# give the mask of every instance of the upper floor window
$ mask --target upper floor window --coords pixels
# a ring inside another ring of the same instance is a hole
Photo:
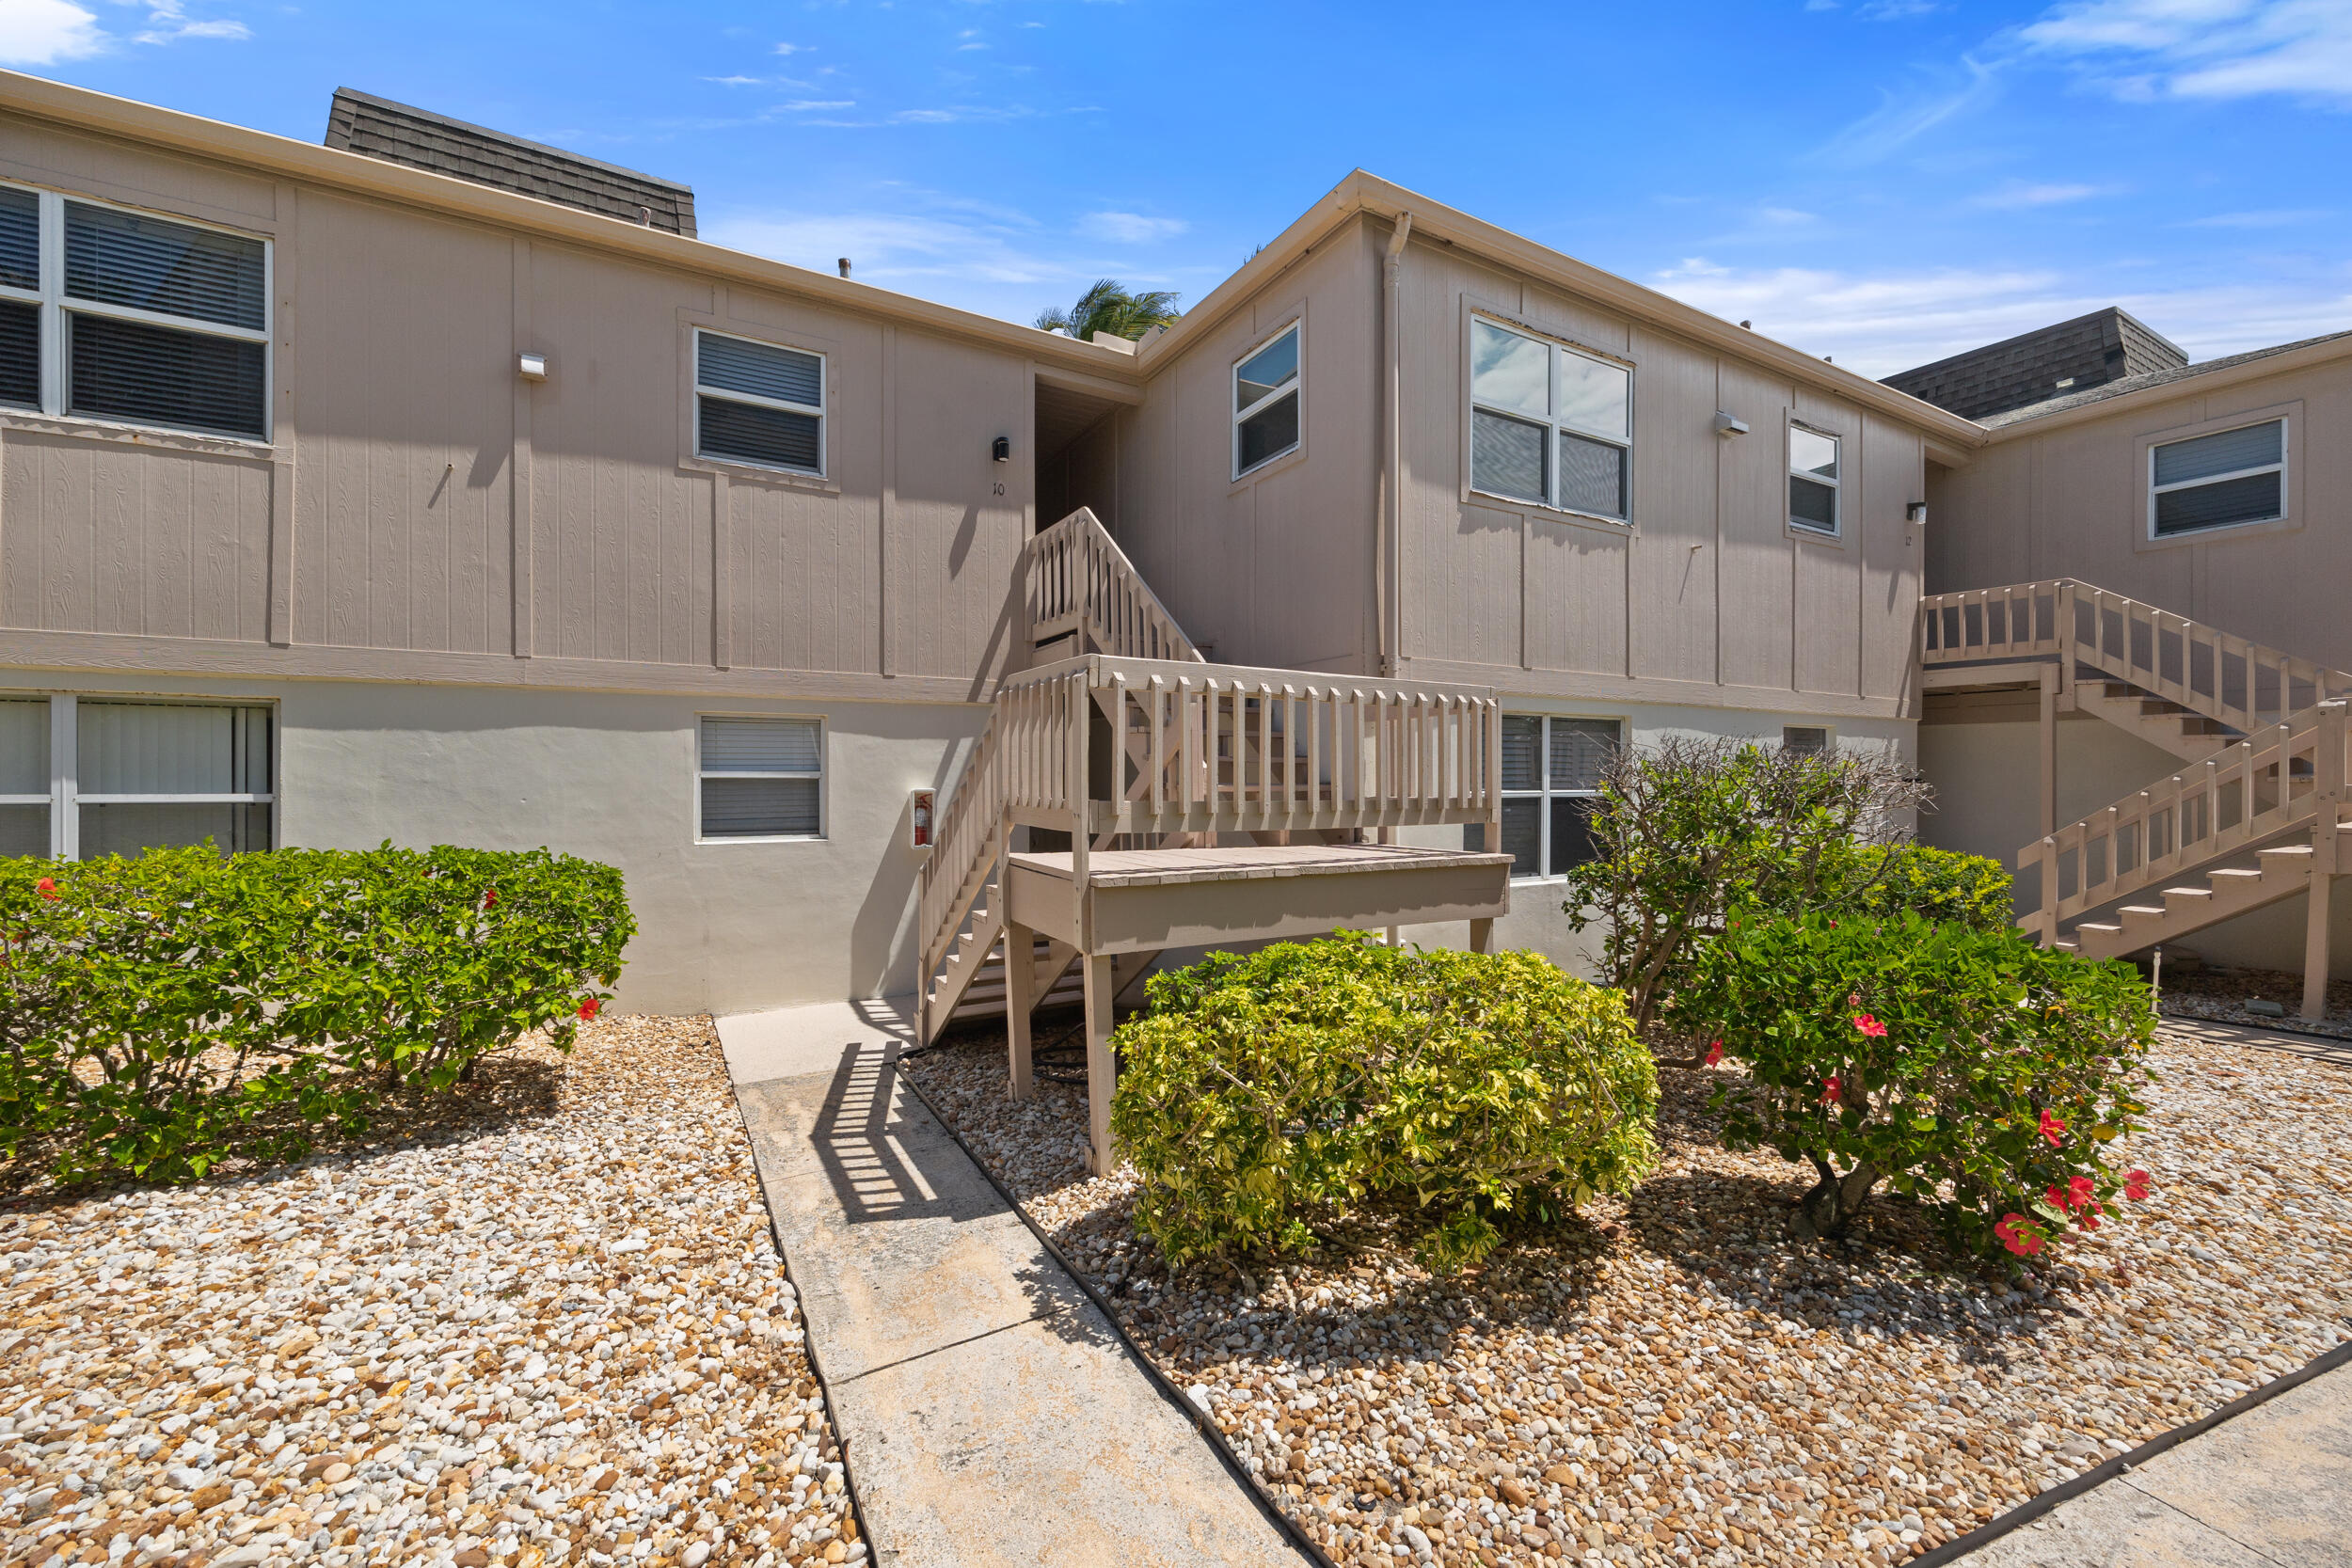
[[[1233,472],[1236,479],[1274,459],[1295,450],[1300,442],[1300,326],[1295,323],[1235,365],[1232,374]]]
[[[2149,515],[2153,536],[2161,537],[2247,523],[2275,520],[2285,515],[2286,420],[2275,420],[2151,447]]]
[[[706,839],[815,838],[822,835],[823,729],[818,720],[710,716],[701,718],[699,738],[699,838]]]
[[[1622,743],[1622,727],[1618,721],[1504,715],[1502,740],[1502,850],[1512,855],[1514,878],[1558,876],[1595,858],[1589,816],[1597,802],[1607,761]]]
[[[273,713],[267,706],[87,698],[0,696],[0,854],[74,859],[210,843],[223,854],[270,848],[273,839]]]
[[[20,187],[0,187],[0,403],[42,412],[202,433],[267,439],[269,432],[269,249],[266,242],[229,231]]]
[[[1791,528],[1835,536],[1840,531],[1840,437],[1790,422],[1788,434],[1788,521]]]
[[[1485,493],[1621,521],[1629,519],[1631,371],[1625,366],[1480,319],[1471,322],[1471,486]]]
[[[696,450],[698,456],[819,476],[825,472],[824,409],[826,359],[820,355],[698,329],[695,334]]]

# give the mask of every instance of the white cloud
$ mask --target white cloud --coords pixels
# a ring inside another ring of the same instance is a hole
[[[1852,166],[1873,163],[1896,153],[1916,138],[1990,101],[1998,93],[1998,78],[1993,67],[1967,55],[1959,60],[1960,75],[1941,86],[1882,90],[1880,107],[1846,126],[1815,154],[1829,163]]]
[[[149,0],[147,26],[133,35],[133,42],[147,45],[166,45],[188,39],[241,40],[251,38],[250,29],[242,22],[224,19],[191,19],[181,0]]]
[[[787,42],[780,42],[774,45],[773,53],[781,56],[789,56],[799,53],[806,52],[809,46]]]
[[[1171,238],[1185,231],[1189,226],[1184,220],[1154,217],[1130,213],[1106,211],[1087,214],[1077,224],[1078,232],[1091,237],[1126,245],[1146,245]]]
[[[840,100],[797,100],[788,102],[781,105],[784,110],[791,112],[824,111],[844,109],[855,106],[855,101]]]
[[[1867,375],[1882,376],[2112,305],[2122,305],[2201,359],[2352,327],[2352,289],[2342,275],[2306,281],[2184,287],[2161,291],[2108,289],[2093,279],[2045,270],[1950,269],[1863,275],[1811,269],[1736,269],[1694,258],[1653,275],[1653,287],[1727,320],[1752,319],[1758,332]]]
[[[738,74],[722,77],[705,77],[704,80],[719,85],[733,86],[749,86],[760,84],[761,78]]]
[[[2263,230],[2291,227],[2332,215],[2329,210],[2316,208],[2244,211],[2213,214],[2185,221],[2180,227],[2242,230]]]
[[[2118,96],[2134,99],[2231,99],[2273,94],[2352,103],[2352,7],[2340,0],[2069,0],[2020,30],[2017,36],[2031,50],[2074,61]]]
[[[96,54],[106,45],[94,13],[69,0],[0,0],[0,63],[22,66],[46,65]]]
[[[1973,198],[1972,205],[2005,210],[2027,209],[2074,203],[2105,194],[2106,187],[2074,183],[2038,183],[2014,182]]]

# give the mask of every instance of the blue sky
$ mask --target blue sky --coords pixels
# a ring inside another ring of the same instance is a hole
[[[814,0],[771,6],[419,0],[362,7],[232,0],[0,0],[0,64],[311,141],[344,84],[691,182],[707,238],[821,268],[849,254],[861,279],[1022,321],[1106,275],[1199,298],[1356,166],[1874,375],[2109,303],[2122,303],[2201,358],[2352,325],[2352,0],[2082,0],[2052,6],[1847,0],[1735,5],[1222,4],[1222,0]]]

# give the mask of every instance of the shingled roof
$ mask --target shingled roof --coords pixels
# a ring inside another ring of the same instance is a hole
[[[2111,307],[1883,378],[1883,384],[1968,419],[1979,420],[2132,376],[2183,369],[2189,363],[2185,352],[2120,308]]]
[[[347,88],[335,90],[324,145],[336,150],[357,153],[691,237],[696,232],[692,190],[690,186]]]

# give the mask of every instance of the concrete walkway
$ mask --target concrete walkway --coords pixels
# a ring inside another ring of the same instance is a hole
[[[1190,1424],[1163,1399],[1097,1310],[949,1136],[897,1082],[893,1062],[911,1036],[904,1007],[864,1003],[722,1019],[718,1025],[767,1200],[795,1282],[876,1560],[911,1568],[1223,1564],[1298,1566],[1302,1561]]]
[[[1966,1568],[2339,1568],[2352,1563],[2352,1365],[2331,1370],[2181,1444],[1964,1558]]]

